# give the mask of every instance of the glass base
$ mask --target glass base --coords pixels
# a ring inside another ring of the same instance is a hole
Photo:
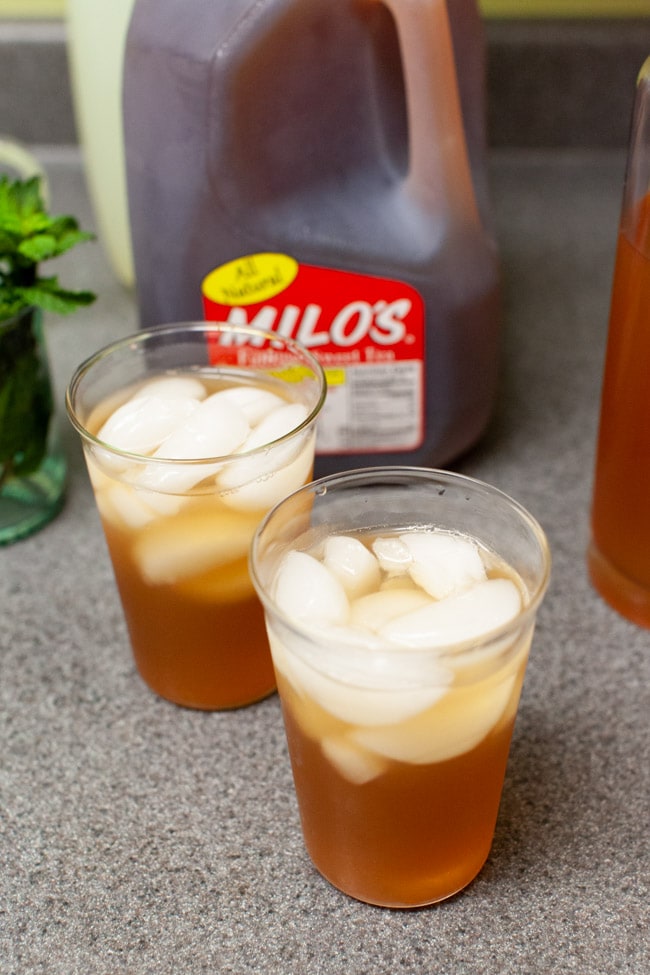
[[[606,602],[623,617],[640,626],[650,629],[650,589],[639,584],[625,575],[609,561],[592,540],[587,553],[588,570],[593,586]]]
[[[27,476],[9,478],[0,488],[0,545],[6,545],[31,535],[53,519],[61,509],[64,501],[66,478],[66,460],[62,454],[46,456],[38,470]]]

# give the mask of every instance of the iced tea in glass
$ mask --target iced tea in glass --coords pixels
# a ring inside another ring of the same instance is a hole
[[[550,562],[545,536],[536,521],[514,501],[486,484],[452,473],[413,468],[376,468],[328,477],[308,485],[283,501],[263,520],[255,535],[251,555],[252,576],[265,610],[306,847],[316,867],[334,886],[362,901],[383,906],[408,908],[440,901],[463,889],[479,872],[491,847],[509,749],[537,611],[548,582]]]
[[[274,691],[275,681],[264,630],[263,613],[248,574],[247,555],[253,532],[266,510],[312,477],[316,418],[324,400],[325,384],[320,364],[296,343],[250,328],[198,322],[169,325],[141,332],[105,348],[80,366],[68,387],[68,413],[81,438],[139,673],[152,690],[177,704],[200,709],[232,708],[252,703]]]

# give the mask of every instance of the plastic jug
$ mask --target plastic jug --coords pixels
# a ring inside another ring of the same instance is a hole
[[[487,203],[484,156],[481,22],[473,0],[449,0],[434,0],[184,0],[136,0],[126,43],[124,77],[124,123],[128,192],[141,325],[204,317],[261,325],[297,338],[319,355],[328,376],[328,399],[319,424],[317,472],[387,463],[443,465],[475,443],[489,419],[497,385],[499,337],[499,279],[496,247],[486,227]],[[456,61],[466,107],[461,113]]]

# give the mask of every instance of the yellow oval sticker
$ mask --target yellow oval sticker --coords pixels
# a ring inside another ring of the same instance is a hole
[[[235,306],[256,304],[270,299],[285,290],[296,278],[299,268],[297,261],[287,255],[279,253],[260,253],[239,258],[217,268],[205,277],[202,284],[202,292],[209,299],[222,305]]]

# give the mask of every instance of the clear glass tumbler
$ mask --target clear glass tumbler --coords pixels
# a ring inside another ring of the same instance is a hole
[[[274,691],[275,681],[264,630],[263,614],[248,574],[247,553],[255,527],[269,507],[312,477],[316,420],[325,396],[324,374],[316,359],[295,342],[247,327],[198,322],[168,325],[140,332],[103,349],[78,368],[67,390],[67,408],[71,421],[79,433],[113,565],[138,670],[152,690],[177,704],[202,709],[232,708],[252,703]]]
[[[307,485],[274,508],[258,526],[251,552],[252,578],[264,605],[306,847],[316,867],[334,886],[362,901],[389,907],[417,907],[447,898],[464,888],[479,872],[491,847],[514,723],[537,611],[549,580],[550,558],[545,535],[536,521],[516,502],[489,485],[450,472],[390,466],[331,476]]]

